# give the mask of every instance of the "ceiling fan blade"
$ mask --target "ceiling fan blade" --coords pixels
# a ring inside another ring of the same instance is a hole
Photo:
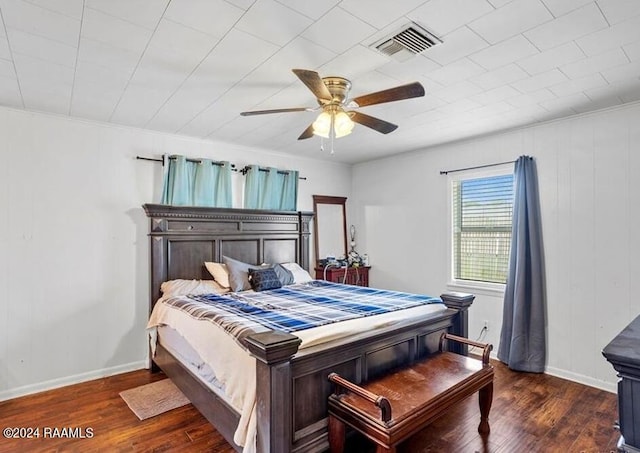
[[[240,116],[247,116],[267,114],[276,113],[297,112],[308,111],[312,111],[315,109],[305,108],[285,108],[281,109],[261,110],[240,112]]]
[[[396,101],[406,99],[424,96],[425,92],[424,87],[418,82],[408,84],[360,96],[352,99],[360,107]]]
[[[298,138],[298,140],[308,139],[309,138],[313,137],[313,124],[309,125]]]
[[[396,130],[398,126],[389,122],[380,119],[358,112],[352,111],[347,112],[353,121],[375,130],[383,134],[387,134]]]
[[[313,93],[317,98],[328,101],[332,101],[332,96],[328,89],[317,72],[308,70],[300,69],[291,69],[296,75]]]

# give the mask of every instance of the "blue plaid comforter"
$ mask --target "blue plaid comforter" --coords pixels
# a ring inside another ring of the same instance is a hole
[[[290,333],[341,321],[391,312],[427,304],[442,303],[441,299],[422,295],[371,288],[332,283],[320,280],[316,280],[308,283],[291,285],[277,289],[260,292],[229,293],[224,295],[213,294],[167,298],[164,303],[180,309],[196,319],[209,320],[219,325],[233,336],[241,345],[246,346],[244,339],[250,334],[270,330],[278,330]]]

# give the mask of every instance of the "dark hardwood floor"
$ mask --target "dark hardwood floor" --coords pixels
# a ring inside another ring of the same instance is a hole
[[[478,401],[475,396],[400,446],[399,451],[407,453],[448,452],[489,452],[502,453],[525,452],[614,452],[619,433],[612,428],[617,416],[616,395],[550,376],[512,372],[500,363],[493,362],[496,369],[494,398],[490,418],[491,432],[484,442],[476,430],[479,419]],[[69,439],[62,438],[12,439],[0,438],[0,452],[166,452],[233,452],[225,441],[191,405],[183,407],[144,421],[139,421],[118,395],[121,391],[164,378],[163,374],[153,374],[142,370],[49,391],[0,403],[0,427],[41,427],[60,428],[92,428],[93,438]],[[367,440],[352,438],[347,450],[351,452],[368,452],[373,450]]]

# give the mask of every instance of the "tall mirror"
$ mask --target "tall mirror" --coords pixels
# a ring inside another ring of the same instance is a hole
[[[318,195],[313,195],[314,208],[315,250],[315,255],[316,263],[321,259],[331,256],[338,258],[347,256],[346,207],[346,197],[342,197]]]

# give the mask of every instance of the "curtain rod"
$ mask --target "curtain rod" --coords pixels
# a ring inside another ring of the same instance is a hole
[[[483,165],[463,168],[450,170],[444,170],[440,171],[440,175],[446,175],[450,173],[460,172],[462,171],[478,169],[485,168],[502,165],[517,162],[514,160],[512,161],[508,161],[502,162]]]
[[[246,175],[250,169],[250,166],[246,166],[241,169],[238,171],[244,175]],[[278,170],[278,174],[283,174],[287,175],[290,173],[287,171]],[[268,170],[270,169],[266,168],[259,167],[259,171],[265,172],[270,171]],[[307,180],[307,178],[305,177],[300,177],[297,179],[302,180]]]
[[[152,158],[139,156],[135,156],[137,160],[143,160],[148,161],[159,162],[164,164],[164,160],[161,158]],[[203,161],[200,159],[196,159],[186,158],[186,161],[191,162],[197,163],[201,163]],[[223,166],[225,164],[222,162],[216,161],[212,161],[212,164],[219,166]],[[237,171],[235,168],[235,164],[231,164],[231,167],[233,171]],[[173,156],[169,156],[169,159],[175,159],[175,157]]]

